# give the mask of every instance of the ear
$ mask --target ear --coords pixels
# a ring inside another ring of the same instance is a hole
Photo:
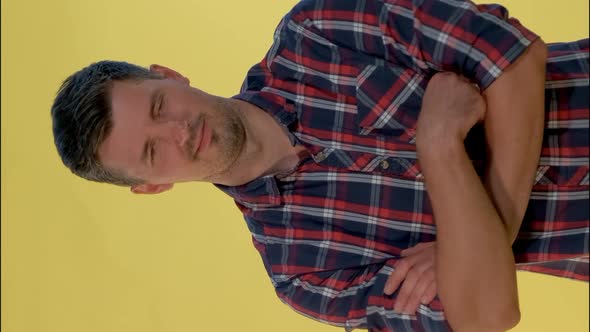
[[[167,78],[173,79],[186,84],[190,84],[190,82],[188,78],[182,75],[176,71],[167,67],[160,65],[156,64],[152,64],[150,67],[150,71],[158,73]]]
[[[170,190],[173,186],[172,182],[167,184],[144,184],[133,186],[131,187],[131,191],[135,194],[156,194],[164,192]]]

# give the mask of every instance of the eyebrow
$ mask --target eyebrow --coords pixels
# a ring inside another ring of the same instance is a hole
[[[160,95],[161,90],[159,89],[154,89],[150,97],[150,104],[149,115],[150,119],[154,120],[154,114],[157,100]],[[149,139],[145,141],[142,152],[141,157],[141,162],[146,165],[148,166],[151,164],[151,160],[148,164],[148,158],[150,154],[151,140],[150,141]]]

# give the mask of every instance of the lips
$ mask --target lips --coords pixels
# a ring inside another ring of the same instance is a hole
[[[199,129],[197,129],[198,137],[196,138],[196,142],[197,142],[194,147],[193,155],[195,156],[208,146],[209,141],[210,131],[204,119],[201,121],[201,125]]]
[[[211,136],[211,129],[204,120],[203,123],[203,127],[202,131],[201,138],[197,152],[201,152],[205,151],[208,147],[210,142]]]
[[[201,121],[201,124],[196,131],[196,136],[194,142],[196,143],[191,147],[193,148],[192,155],[195,156],[199,150],[203,135],[204,121],[205,120]]]

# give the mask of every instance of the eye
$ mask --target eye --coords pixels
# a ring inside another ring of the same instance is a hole
[[[157,117],[161,116],[161,112],[162,114],[165,99],[163,93],[160,98],[160,102],[157,109],[157,113],[156,115]]]
[[[150,161],[152,166],[153,166],[155,158],[156,151],[155,147],[155,143],[153,140],[150,146]]]

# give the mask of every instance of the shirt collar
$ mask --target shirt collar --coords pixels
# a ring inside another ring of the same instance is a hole
[[[237,186],[228,186],[217,184],[215,186],[233,198],[239,203],[249,208],[275,206],[281,204],[281,197],[276,180],[273,175],[269,175],[255,179],[248,183]]]
[[[273,174],[255,179],[248,183],[237,186],[228,186],[215,184],[215,186],[233,198],[239,203],[248,207],[258,207],[280,205],[281,198],[276,179]],[[294,111],[293,103],[281,96],[271,93],[260,91],[246,91],[231,97],[237,99],[251,103],[272,115],[278,122],[286,128],[288,128],[295,122],[297,117]],[[297,142],[295,136],[287,130],[290,141],[293,145]]]
[[[277,94],[261,91],[246,91],[232,97],[232,98],[242,100],[248,102],[257,106],[273,116],[279,123],[288,128],[296,121],[297,115],[294,109],[294,102]]]

